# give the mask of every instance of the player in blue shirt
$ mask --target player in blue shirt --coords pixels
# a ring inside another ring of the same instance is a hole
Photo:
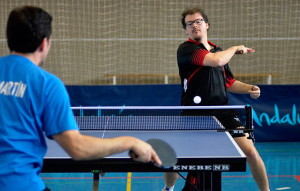
[[[135,160],[143,162],[147,162],[152,161],[160,165],[160,160],[150,145],[134,137],[118,137],[110,139],[103,139],[82,135],[79,131],[71,109],[69,97],[63,83],[55,76],[40,68],[45,61],[51,46],[51,28],[52,16],[39,7],[25,6],[11,10],[7,24],[7,41],[11,54],[0,58],[0,175],[0,190],[4,191],[17,190],[35,191],[48,190],[39,176],[43,163],[43,158],[46,153],[47,148],[44,134],[49,138],[53,139],[58,142],[73,159],[78,160],[83,160],[100,158],[112,154],[129,150],[133,151]]]

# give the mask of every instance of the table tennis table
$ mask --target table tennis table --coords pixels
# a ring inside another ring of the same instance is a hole
[[[67,154],[55,141],[47,139],[48,150],[44,158],[43,172],[47,173],[52,172],[94,172],[94,183],[98,184],[100,172],[201,172],[206,180],[203,180],[203,190],[221,190],[221,172],[231,172],[246,171],[246,157],[232,137],[227,131],[187,129],[176,128],[171,130],[155,130],[150,129],[144,130],[136,130],[134,126],[128,130],[124,129],[112,130],[106,128],[108,122],[118,121],[117,126],[121,124],[130,124],[134,123],[136,116],[125,117],[115,116],[93,116],[86,120],[84,116],[77,116],[76,119],[80,127],[81,121],[89,126],[96,123],[96,126],[104,126],[106,129],[84,130],[80,130],[81,134],[104,138],[110,138],[120,136],[133,136],[145,141],[155,138],[164,140],[172,146],[176,152],[178,161],[176,165],[167,169],[158,167],[150,163],[143,163],[134,161],[129,157],[128,152],[125,152],[109,156],[102,159],[89,161],[73,161]],[[185,126],[188,120],[193,122],[194,118],[179,116],[171,118],[171,126]],[[154,117],[154,123],[147,123],[147,126],[165,126],[165,122],[171,117],[162,117],[158,118]],[[104,122],[97,124],[98,119],[104,119]],[[145,120],[149,120],[149,116],[144,116]],[[184,120],[176,121],[183,118]],[[210,121],[214,121],[213,117]]]

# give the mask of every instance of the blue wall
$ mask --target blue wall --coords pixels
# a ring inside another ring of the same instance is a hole
[[[258,100],[251,99],[249,95],[235,94],[229,94],[229,97],[231,105],[251,105],[253,108],[253,118],[255,130],[255,135],[256,141],[300,141],[300,85],[260,85],[261,91],[261,96]],[[147,106],[176,106],[180,105],[180,100],[181,90],[180,85],[146,85],[100,86],[66,86],[70,96],[72,106]]]

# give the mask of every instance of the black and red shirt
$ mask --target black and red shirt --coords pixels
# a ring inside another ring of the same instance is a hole
[[[205,56],[209,53],[203,44],[190,39],[180,45],[177,51],[177,60],[179,69],[179,73],[181,80],[182,91],[181,104],[183,105],[224,105],[228,104],[228,98],[226,90],[226,87],[230,87],[235,81],[234,77],[229,67],[228,63],[223,66],[214,67],[208,66],[203,66],[203,61]],[[209,41],[207,42],[213,47],[209,52],[214,53],[223,50]],[[194,103],[193,99],[196,95],[201,97],[201,102],[198,104]]]

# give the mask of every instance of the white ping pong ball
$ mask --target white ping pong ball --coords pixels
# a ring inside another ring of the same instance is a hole
[[[201,97],[199,96],[195,96],[193,100],[195,104],[199,104],[201,101]]]

